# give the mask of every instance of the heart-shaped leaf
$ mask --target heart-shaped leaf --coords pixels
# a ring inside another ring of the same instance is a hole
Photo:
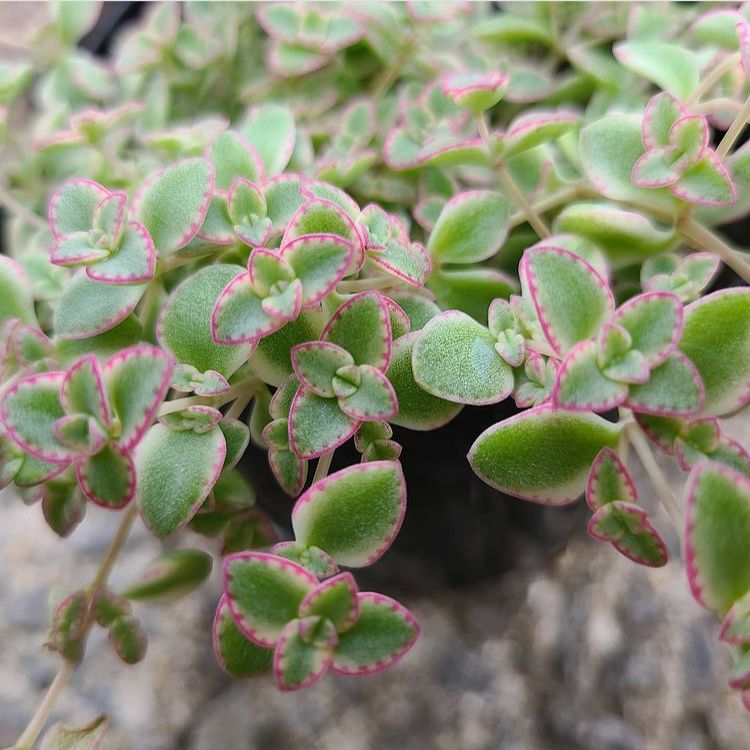
[[[390,546],[400,529],[406,506],[406,486],[399,462],[375,461],[348,467],[335,473],[311,486],[297,501],[292,512],[292,523],[296,540],[300,545],[320,547],[339,564],[349,567],[363,567],[371,564],[381,557]]]
[[[349,675],[361,675],[379,672],[395,663],[412,647],[420,633],[420,626],[413,614],[393,599],[373,592],[365,592],[357,595],[360,611],[359,617],[354,626],[345,632],[339,634],[339,641],[334,649],[331,667],[332,671]]]
[[[119,509],[131,502],[136,493],[136,474],[131,455],[116,444],[109,444],[77,465],[76,470],[79,485],[86,498],[98,505],[106,508]]]
[[[240,131],[254,148],[260,157],[269,175],[277,175],[284,171],[293,153],[296,135],[296,128],[292,112],[285,106],[273,103],[268,103],[253,109],[249,111],[240,127]]]
[[[226,446],[222,431],[217,427],[207,432],[199,433],[192,431],[175,431],[158,423],[152,427],[140,443],[136,452],[138,495],[141,513],[148,528],[159,537],[166,537],[186,525],[199,509],[214,485],[223,467],[226,451]]]
[[[462,409],[463,405],[436,397],[419,386],[415,380],[412,365],[413,348],[419,337],[419,332],[413,332],[394,340],[391,362],[386,374],[393,387],[398,403],[398,413],[389,418],[389,422],[409,429],[422,431],[436,429],[452,420]]]
[[[304,387],[316,394],[325,398],[331,398],[335,395],[332,383],[337,371],[341,368],[352,365],[354,361],[350,354],[339,346],[325,341],[315,341],[296,345],[291,351],[292,363],[295,373]]]
[[[52,195],[49,204],[49,214],[50,228],[55,238],[60,239],[66,235],[76,232],[87,232],[92,228],[96,208],[102,199],[106,198],[109,194],[108,190],[92,180],[84,178],[78,178],[65,181]]]
[[[660,567],[666,564],[668,560],[667,548],[661,536],[652,524],[645,510],[634,504],[616,500],[598,508],[590,520],[587,529],[588,533],[597,539],[610,542],[621,554],[637,563],[651,567]]]
[[[628,387],[602,374],[597,363],[597,344],[593,339],[576,344],[566,356],[558,371],[551,397],[553,403],[561,407],[578,411],[586,411],[603,412],[622,404],[628,396]]]
[[[281,235],[291,219],[307,198],[302,192],[301,189],[305,181],[301,176],[293,174],[284,174],[267,180],[263,187],[263,192],[267,206],[267,215],[272,221],[272,235]]]
[[[616,447],[620,431],[619,427],[593,414],[560,410],[549,405],[542,405],[493,425],[480,435],[469,450],[468,458],[471,466],[481,479],[491,486],[507,494],[545,504],[561,505],[572,502],[584,491],[590,466],[601,449],[605,447]]]
[[[292,403],[289,418],[289,437],[291,450],[301,459],[315,458],[337,447],[346,441],[355,433],[360,422],[342,411],[335,398],[324,398],[300,387]]]
[[[128,599],[138,601],[168,601],[184,596],[200,587],[210,574],[212,567],[212,557],[201,550],[184,548],[165,553],[149,562],[136,579],[127,586],[122,595]]]
[[[119,442],[125,450],[130,450],[137,444],[152,422],[158,408],[167,392],[174,364],[172,357],[160,349],[144,344],[123,350],[106,361],[103,366],[104,379],[112,409],[120,424]]]
[[[331,662],[331,647],[326,645],[319,645],[308,639],[307,631],[326,624],[319,622],[319,618],[305,618],[304,620],[296,619],[288,623],[281,632],[274,651],[273,670],[279,688],[284,691],[298,690],[313,684],[327,671]]]
[[[355,364],[360,365],[367,364],[384,371],[390,363],[392,339],[389,312],[383,296],[376,292],[363,292],[351,297],[337,309],[324,329],[321,338],[343,348],[351,354]]]
[[[685,110],[680,102],[671,93],[661,92],[649,100],[644,113],[642,129],[643,137],[643,144],[646,149],[664,148],[670,145],[669,133],[674,123],[686,114]]]
[[[592,510],[596,510],[608,503],[619,501],[637,503],[637,490],[630,474],[618,454],[609,447],[605,447],[597,455],[591,466],[588,478],[585,495],[587,504]]]
[[[142,224],[132,221],[126,226],[119,248],[107,259],[90,266],[86,270],[87,275],[94,280],[110,284],[135,284],[148,281],[153,277],[156,263],[156,251],[150,235]]]
[[[355,581],[351,573],[346,572],[327,579],[306,595],[300,605],[299,612],[300,617],[317,616],[323,617],[332,622],[337,632],[342,633],[353,626],[359,615],[359,603],[357,597],[358,589]]]
[[[243,634],[259,646],[271,647],[276,644],[285,626],[297,616],[300,605],[304,598],[318,583],[318,579],[300,565],[282,557],[266,553],[254,552],[241,552],[227,556],[224,561],[223,572],[224,594],[229,608],[236,624]]]
[[[699,374],[692,362],[682,352],[673,352],[662,364],[651,370],[648,382],[641,384],[631,384],[625,404],[635,411],[662,416],[684,416],[696,414],[700,411],[704,402],[704,387]]]
[[[214,175],[212,165],[204,158],[191,158],[177,163],[156,172],[146,179],[135,198],[131,209],[135,219],[144,226],[152,238],[157,252],[162,256],[167,256],[184,246],[197,234],[206,217],[214,187]]]
[[[113,285],[94,281],[87,276],[85,270],[81,269],[69,281],[60,298],[54,313],[53,323],[55,332],[58,337],[65,340],[77,340],[91,337],[110,330],[119,324],[132,313],[146,289],[146,284],[130,285],[121,284]]]
[[[471,263],[481,261],[494,255],[504,243],[508,229],[507,224],[509,216],[508,203],[502,194],[490,191],[467,191],[454,197],[444,206],[427,243],[427,249],[431,257],[436,261],[450,263]]]
[[[251,641],[240,631],[235,623],[228,605],[226,595],[223,595],[218,604],[212,628],[212,634],[214,651],[217,661],[221,667],[230,677],[239,678],[247,678],[268,674],[272,669],[273,649],[260,647]]]
[[[630,299],[613,314],[612,323],[620,326],[630,334],[632,348],[642,354],[652,368],[662,363],[677,346],[682,332],[683,320],[683,309],[680,300],[673,294],[666,292],[647,292]]]
[[[723,617],[734,603],[750,591],[750,548],[746,543],[750,530],[750,480],[742,474],[722,465],[705,461],[699,463],[691,472],[686,491],[685,564],[691,591],[698,602]]]
[[[721,415],[736,411],[750,399],[750,292],[745,287],[715,292],[685,307],[685,320],[679,347],[693,362],[705,387],[706,394],[703,412],[707,415]]]
[[[423,328],[413,347],[412,366],[415,381],[420,387],[439,398],[458,403],[477,404],[491,404],[505,399],[513,389],[513,375],[510,367],[495,350],[495,339],[485,327],[463,313],[454,310],[444,312],[430,320]]]
[[[230,376],[247,360],[252,347],[246,343],[233,346],[215,343],[211,331],[211,313],[222,291],[233,279],[245,273],[241,266],[226,264],[213,264],[192,274],[171,293],[164,306],[157,325],[157,337],[162,347],[173,354],[179,362],[190,364],[202,372],[213,370],[226,377]]]
[[[302,309],[317,306],[323,298],[332,291],[350,267],[354,253],[354,246],[347,240],[332,234],[308,234],[288,241],[281,249],[281,257],[291,265],[297,278],[302,282]]]
[[[671,189],[673,194],[677,197],[692,204],[706,206],[722,206],[731,205],[737,202],[737,191],[731,176],[726,167],[714,151],[707,149],[698,161],[685,170],[678,181]]]

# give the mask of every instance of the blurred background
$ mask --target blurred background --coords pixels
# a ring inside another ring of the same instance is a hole
[[[659,571],[640,568],[585,535],[586,509],[558,510],[537,508],[490,493],[461,492],[465,477],[448,477],[437,458],[427,468],[440,492],[433,506],[408,516],[403,540],[362,580],[398,598],[420,618],[424,634],[397,668],[359,680],[328,675],[312,689],[292,694],[278,693],[269,678],[251,682],[230,681],[216,665],[211,649],[210,626],[220,589],[217,569],[203,589],[173,604],[136,607],[149,635],[149,651],[143,663],[127,668],[116,659],[101,630],[94,630],[84,662],[56,706],[53,717],[75,725],[104,712],[112,718],[103,750],[298,750],[384,750],[740,750],[748,747],[750,720],[727,685],[728,655],[717,642],[718,622],[692,600],[680,563],[676,537],[670,537],[673,562]],[[60,540],[48,529],[38,507],[26,507],[7,489],[0,496],[0,747],[14,742],[57,671],[58,658],[43,649],[51,601],[91,579],[115,529],[116,516],[94,507],[69,540]],[[8,47],[44,21],[45,3],[0,3],[0,42]],[[115,590],[161,551],[163,547],[138,524],[111,579]],[[91,50],[102,50],[113,22],[139,11],[130,3],[106,3],[100,25],[84,41]],[[449,441],[436,435],[459,459],[479,430],[471,421]],[[727,434],[750,446],[750,425],[740,417],[727,421]],[[415,550],[426,537],[425,517],[437,546]],[[189,535],[183,544],[201,547],[201,538]],[[665,531],[669,524],[656,510],[655,521]]]

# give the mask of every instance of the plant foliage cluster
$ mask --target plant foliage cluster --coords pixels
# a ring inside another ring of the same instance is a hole
[[[398,533],[406,508],[406,488],[392,426],[424,432],[447,425],[463,408],[513,399],[520,412],[479,434],[467,457],[480,479],[509,495],[554,506],[585,499],[592,512],[588,532],[639,564],[661,567],[669,556],[653,501],[660,500],[679,535],[679,549],[695,599],[722,618],[720,637],[735,657],[730,685],[750,704],[750,459],[721,423],[750,400],[750,291],[744,286],[714,290],[721,263],[749,283],[750,261],[715,229],[750,214],[750,147],[736,145],[750,113],[750,10],[730,5],[558,3],[467,4],[418,2],[333,4],[158,3],[118,37],[112,57],[97,60],[76,45],[100,13],[96,3],[55,4],[26,61],[0,64],[1,200],[9,215],[0,267],[2,483],[15,485],[25,504],[38,504],[49,526],[62,537],[74,532],[90,502],[123,514],[98,579],[58,603],[48,639],[68,667],[80,661],[92,626],[104,627],[123,662],[142,659],[148,641],[132,604],[187,594],[209,577],[213,555],[184,546],[159,558],[124,592],[107,589],[107,574],[137,513],[159,539],[188,531],[208,537],[224,575],[212,633],[217,662],[233,677],[270,673],[283,691],[309,686],[329,670],[352,675],[375,673],[400,659],[416,640],[420,627],[409,610],[384,594],[360,591],[351,572],[379,560]],[[265,449],[278,484],[294,499],[292,540],[280,541],[237,465],[250,443]],[[98,720],[85,728],[52,730],[47,747],[96,747],[107,723]],[[682,497],[667,484],[651,449],[673,458],[688,475]],[[651,497],[640,498],[628,467],[630,445],[652,478]],[[351,440],[362,462],[329,474],[333,452]],[[33,720],[15,748],[29,750],[47,717]]]

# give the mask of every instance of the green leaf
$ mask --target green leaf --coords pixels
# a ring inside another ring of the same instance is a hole
[[[251,349],[249,344],[229,345],[216,344],[212,338],[210,321],[211,313],[218,298],[225,287],[244,270],[240,265],[214,264],[196,272],[180,284],[170,295],[164,307],[157,326],[157,337],[162,347],[173,354],[179,362],[190,364],[202,372],[213,369],[226,377],[230,376],[248,359]]]
[[[707,415],[721,415],[736,411],[750,399],[750,292],[745,287],[715,292],[685,307],[685,320],[679,347],[693,362],[705,387],[705,398],[703,413]]]
[[[391,418],[398,412],[398,405],[392,385],[384,374],[376,368],[369,365],[362,365],[357,368],[358,383],[353,393],[344,395],[338,394],[340,408],[351,417],[358,420],[386,420]],[[340,380],[341,370],[334,384],[334,389]]]
[[[428,240],[427,249],[432,258],[440,262],[455,263],[468,263],[477,262],[491,257],[500,249],[507,235],[509,214],[507,201],[502,194],[490,191],[477,191],[464,192],[450,200],[443,209]]]
[[[628,396],[628,387],[605,376],[601,371],[597,363],[597,346],[595,340],[588,340],[575,345],[566,356],[558,372],[551,396],[552,402],[558,406],[579,411],[603,412],[622,404]]]
[[[302,304],[303,308],[316,306],[326,295],[330,293],[347,272],[354,256],[354,248],[350,242],[333,234],[308,234],[292,240],[283,245],[280,256],[291,265],[297,278],[303,283]]]
[[[360,614],[356,624],[351,629],[339,634],[339,641],[333,652],[331,670],[343,674],[367,674],[381,671],[398,661],[414,644],[420,633],[420,627],[414,615],[393,599],[373,592],[358,593]]]
[[[679,101],[669,93],[661,92],[651,98],[646,106],[643,119],[643,145],[648,149],[664,148],[670,146],[670,132],[675,122],[685,115],[685,110]]]
[[[412,354],[414,346],[419,337],[419,332],[413,332],[401,337],[394,342],[390,366],[386,374],[393,387],[398,403],[399,409],[397,414],[389,419],[391,423],[409,429],[422,431],[435,429],[451,421],[461,410],[464,406],[434,396],[419,386],[415,381],[412,366]]]
[[[557,353],[566,353],[574,345],[595,335],[614,311],[614,298],[607,284],[589,264],[573,253],[555,247],[536,246],[526,251],[518,267],[524,295],[532,300],[546,339]]]
[[[479,404],[491,404],[502,400],[509,395],[513,387],[513,375],[510,367],[494,349],[495,339],[486,328],[459,311],[446,311],[429,321],[422,330],[413,348],[412,364],[415,382],[422,388],[437,397],[458,403]]]
[[[707,149],[698,161],[685,170],[678,181],[671,189],[673,194],[677,197],[692,204],[707,206],[722,206],[731,205],[737,202],[737,191],[728,170],[714,151]]]
[[[294,148],[296,133],[294,118],[289,108],[278,104],[268,103],[249,111],[240,127],[240,131],[255,149],[260,157],[266,169],[268,175],[276,175],[281,173],[288,164]]]
[[[507,75],[496,72],[492,73],[469,72],[465,73],[450,73],[444,78],[442,86],[443,93],[457,105],[467,110],[476,116],[497,104],[504,95],[508,79]]]
[[[615,114],[606,116],[582,129],[579,141],[580,157],[585,173],[601,195],[612,200],[637,201],[669,210],[674,209],[675,201],[665,188],[657,190],[637,188],[631,183],[631,173],[636,162],[644,152],[641,130],[641,118],[630,115]]]
[[[56,463],[67,463],[75,457],[76,452],[63,444],[58,437],[53,425],[65,415],[60,396],[60,392],[65,376],[65,372],[49,372],[33,375],[18,381],[5,391],[0,402],[0,419],[7,435],[26,452],[35,458]]]
[[[92,354],[81,358],[71,365],[66,374],[61,390],[61,400],[67,413],[71,415],[80,414],[90,415],[94,417],[103,425],[109,424],[111,419],[111,411],[108,397],[105,389],[102,370],[98,360]]]
[[[120,429],[118,439],[124,449],[130,450],[137,444],[154,419],[156,412],[168,389],[174,364],[171,356],[157,348],[143,343],[121,351],[106,361],[103,366],[104,380],[115,416],[119,419]]]
[[[108,727],[108,720],[106,716],[102,715],[85,724],[75,727],[66,726],[61,723],[54,724],[45,735],[39,750],[97,750]]]
[[[109,640],[113,645],[118,656],[124,663],[132,665],[138,663],[144,658],[147,648],[147,636],[139,620],[132,615],[122,615],[113,622],[109,629]]]
[[[133,582],[128,585],[122,593],[127,599],[139,601],[162,601],[175,599],[187,595],[201,586],[211,573],[212,565],[212,557],[201,550],[184,548],[162,554],[147,565]]]
[[[610,203],[602,202],[576,202],[564,208],[555,219],[554,226],[556,232],[569,232],[588,239],[602,250],[614,268],[620,268],[640,261],[657,253],[664,252],[676,243],[676,233],[674,229],[661,226],[642,214]]]
[[[394,291],[389,294],[390,298],[397,303],[402,310],[407,314],[409,321],[409,331],[414,332],[421,329],[431,318],[436,316],[440,312],[440,308],[433,302],[421,294],[405,291]]]
[[[225,417],[219,423],[219,427],[222,431],[224,435],[226,446],[226,455],[222,471],[226,472],[235,467],[244,454],[249,444],[250,438],[250,431],[247,425],[242,421]]]
[[[114,509],[122,508],[132,500],[136,491],[136,481],[135,470],[131,456],[116,444],[109,444],[77,465],[76,469],[79,485],[84,495],[92,502],[103,507]]]
[[[299,611],[300,617],[319,616],[328,619],[340,634],[352,627],[359,615],[359,606],[357,598],[358,588],[351,573],[345,572],[325,580],[309,593],[301,603]]]
[[[31,281],[27,274],[17,262],[5,255],[0,255],[0,324],[12,318],[18,318],[24,323],[31,325],[36,325],[36,315],[34,309],[34,299]]]
[[[299,607],[305,596],[318,584],[318,580],[301,566],[282,557],[266,553],[254,552],[241,552],[227,556],[224,561],[223,576],[225,597],[235,622],[244,635],[258,645],[270,647],[276,644],[286,624],[297,617]]]
[[[303,180],[300,176],[292,174],[283,174],[269,180],[263,185],[263,192],[267,205],[267,216],[272,220],[272,230],[275,235],[281,235],[292,217],[307,199],[301,192]]]
[[[48,646],[68,660],[77,663],[82,659],[84,648],[83,630],[88,604],[88,598],[83,590],[79,590],[64,598],[56,607],[52,619],[52,623],[48,635]]]
[[[211,314],[211,335],[216,344],[237,345],[246,343],[255,344],[261,338],[281,328],[286,320],[285,316],[270,314],[264,306],[264,299],[254,290],[251,278],[247,272],[235,276],[227,285],[217,299]]]
[[[226,450],[223,434],[218,427],[204,433],[189,431],[174,431],[158,423],[150,429],[139,445],[136,454],[138,498],[142,515],[148,528],[159,537],[166,537],[186,525],[199,509],[214,485],[223,466]]]
[[[703,461],[692,470],[686,490],[686,507],[685,564],[691,591],[699,603],[723,617],[734,603],[750,591],[750,546],[746,543],[750,532],[750,480],[742,474],[722,465]]]
[[[545,504],[561,505],[572,502],[584,491],[590,466],[601,448],[617,446],[620,427],[592,414],[559,410],[549,405],[542,405],[493,425],[480,435],[469,450],[468,458],[471,466],[481,479],[491,486],[507,494]]]
[[[506,159],[517,154],[533,149],[544,143],[555,140],[574,128],[580,119],[574,111],[560,111],[537,111],[524,114],[513,120],[505,133],[503,155]]]
[[[150,236],[144,227],[137,222],[130,222],[125,228],[118,249],[106,259],[96,263],[86,269],[87,276],[95,280],[110,284],[134,284],[149,281],[153,278],[156,262],[156,257],[154,245]]]
[[[323,398],[300,387],[293,401],[289,417],[289,434],[291,450],[301,459],[315,458],[337,447],[349,439],[355,432],[359,422],[342,411],[336,399],[332,398]]]
[[[605,447],[598,453],[591,466],[586,487],[586,502],[593,511],[615,501],[623,501],[631,503],[637,502],[637,491],[632,478],[619,455],[611,448]]]
[[[312,311],[303,312],[296,320],[288,322],[279,330],[261,339],[251,356],[250,363],[253,372],[265,382],[271,385],[277,386],[284,382],[293,372],[291,360],[291,350],[295,345],[319,338],[323,325],[320,315]]]
[[[687,99],[698,86],[702,65],[698,55],[684,46],[658,41],[641,41],[637,42],[622,42],[614,45],[614,54],[624,66],[654,83],[660,88],[683,100]]]
[[[219,601],[214,620],[212,631],[214,650],[217,660],[222,669],[231,677],[238,678],[247,678],[268,674],[272,669],[273,649],[260,647],[248,639],[238,628],[233,619],[225,595]]]
[[[119,284],[115,285],[100,283],[89,278],[84,269],[80,269],[72,278],[64,289],[54,313],[53,324],[56,335],[63,340],[75,340],[89,338],[110,330],[119,324],[132,313],[146,289],[146,284],[131,285]]]
[[[647,292],[630,299],[616,311],[612,319],[612,323],[622,327],[631,336],[631,347],[645,357],[650,367],[660,364],[676,347],[682,331],[683,317],[682,304],[676,296],[667,292]]]
[[[554,37],[547,25],[538,18],[508,12],[504,11],[482,20],[473,27],[472,32],[479,40],[502,45],[507,44],[523,44],[531,42],[553,45]]]
[[[648,382],[641,384],[631,384],[626,405],[635,411],[664,416],[682,416],[698,414],[704,402],[704,388],[699,374],[691,361],[682,352],[676,352],[669,355],[665,361],[651,371]]]
[[[198,232],[207,214],[214,186],[214,174],[210,164],[205,158],[191,158],[179,162],[154,173],[146,179],[134,200],[132,210],[135,219],[145,226],[152,238],[157,251],[162,256],[167,256],[186,245]]]
[[[392,337],[388,307],[383,296],[377,292],[363,292],[351,297],[337,309],[324,329],[321,338],[341,347],[350,353],[356,365],[367,364],[384,371],[390,362]]]
[[[237,177],[244,178],[254,182],[262,181],[264,168],[259,156],[253,147],[241,134],[228,129],[216,137],[210,148],[210,158],[215,170],[215,189],[227,191]]]
[[[319,645],[313,641],[308,641],[308,631],[327,626],[330,630],[330,623],[322,622],[316,617],[302,619],[295,619],[287,624],[280,635],[274,654],[274,673],[279,689],[286,691],[302,689],[314,683],[325,673],[331,662],[331,645]]]
[[[349,567],[363,567],[371,564],[381,557],[390,546],[401,526],[406,506],[406,486],[399,462],[375,461],[348,467],[335,473],[311,486],[297,501],[292,512],[292,523],[297,544],[320,547],[339,564]]]
[[[668,558],[667,548],[662,538],[651,522],[643,508],[631,503],[615,500],[596,510],[587,527],[588,533],[598,539],[610,542],[621,554],[637,563],[651,567],[660,567],[666,565]]]
[[[110,193],[104,187],[89,179],[82,178],[65,181],[51,196],[49,207],[50,227],[54,237],[60,240],[63,236],[77,232],[87,232],[92,229],[96,207]]]
[[[332,383],[339,369],[353,364],[354,360],[348,352],[337,345],[324,341],[312,341],[295,346],[292,350],[291,354],[294,370],[300,381],[306,388],[316,394],[325,398],[331,398],[335,395]]]

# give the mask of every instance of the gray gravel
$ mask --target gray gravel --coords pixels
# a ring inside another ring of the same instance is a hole
[[[209,639],[210,620],[219,589],[217,571],[207,587],[185,599],[168,605],[138,607],[150,637],[149,653],[142,664],[129,668],[118,663],[101,631],[93,634],[85,661],[57,706],[55,718],[84,722],[102,711],[114,717],[103,750],[297,750],[396,750],[741,750],[748,747],[750,721],[727,686],[728,653],[716,641],[718,622],[693,602],[677,559],[661,570],[646,571],[582,535],[573,539],[565,552],[540,569],[520,571],[479,586],[403,600],[421,619],[424,636],[399,666],[382,674],[361,679],[327,676],[314,688],[295,694],[279,694],[268,680],[232,683],[214,665]],[[0,497],[3,519],[0,532],[0,672],[0,746],[13,742],[54,674],[57,658],[41,649],[48,620],[48,600],[90,579],[117,520],[114,515],[94,508],[69,541],[61,541],[45,528],[39,508],[26,508],[8,490]],[[114,582],[124,582],[159,550],[159,544],[138,527],[114,573]],[[737,436],[742,421],[735,418],[731,431]],[[662,516],[654,516],[661,529],[668,525]]]

